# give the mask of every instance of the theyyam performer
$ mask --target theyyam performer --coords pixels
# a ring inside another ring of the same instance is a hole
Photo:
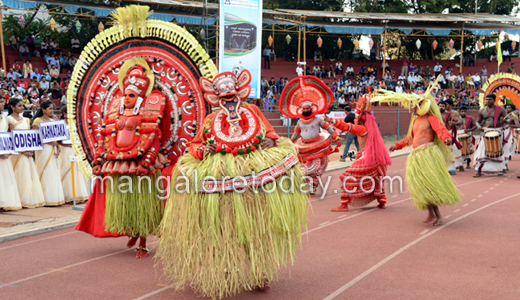
[[[74,71],[68,94],[68,123],[72,144],[81,171],[87,176],[94,175],[94,187],[82,216],[76,228],[97,237],[109,237],[130,236],[127,247],[131,248],[139,241],[136,258],[147,257],[149,251],[146,246],[146,237],[151,234],[158,234],[169,183],[166,179],[170,174],[173,165],[182,154],[186,145],[195,135],[205,113],[204,98],[197,80],[202,76],[213,77],[217,70],[195,38],[182,28],[172,23],[146,19],[150,13],[147,6],[130,5],[116,10],[112,15],[116,25],[97,35],[85,48]]]
[[[293,260],[295,251],[300,241],[301,228],[306,225],[308,196],[299,188],[303,176],[299,166],[296,149],[290,140],[279,137],[257,107],[243,102],[249,95],[251,74],[244,69],[237,78],[232,72],[222,72],[212,81],[202,77],[200,83],[209,104],[221,108],[206,117],[195,138],[188,146],[188,152],[180,158],[173,170],[170,194],[161,226],[161,237],[158,251],[166,276],[176,283],[178,289],[190,285],[199,295],[220,298],[256,288],[269,289],[269,283],[274,277],[280,267]]]
[[[355,124],[347,123],[340,119],[336,119],[330,120],[328,116],[324,117],[326,122],[331,122],[334,127],[346,132],[354,134],[359,137],[360,151],[357,153],[356,160],[340,177],[342,184],[341,205],[331,210],[333,212],[347,212],[349,204],[356,207],[364,206],[375,200],[379,201],[378,207],[384,209],[387,203],[384,185],[384,179],[388,166],[391,165],[391,159],[371,111],[371,101],[372,97],[369,93],[359,97],[355,110],[356,114]]]
[[[424,94],[405,94],[379,90],[373,99],[382,103],[389,102],[399,103],[403,106],[412,110],[413,116],[407,136],[389,149],[390,152],[412,145],[413,149],[408,157],[406,165],[406,175],[409,191],[413,202],[419,210],[428,210],[429,214],[424,223],[431,223],[435,226],[444,223],[438,207],[445,205],[453,205],[462,201],[447,169],[448,163],[452,161],[452,154],[449,148],[453,142],[450,132],[444,127],[442,117],[434,98],[431,94],[432,87],[436,86],[440,76],[435,83],[430,85]]]
[[[332,146],[333,141],[339,147],[341,139],[337,134],[329,122],[325,122],[323,117],[317,115],[322,114],[331,106],[334,100],[332,91],[319,79],[313,76],[300,76],[289,82],[282,92],[280,100],[280,111],[286,116],[291,119],[299,119],[291,139],[295,144],[298,151],[298,156],[302,170],[304,175],[310,177],[312,186],[309,194],[314,195],[319,185],[321,175],[325,172],[328,164],[328,155],[335,151]],[[328,133],[320,133],[320,129],[325,129]]]

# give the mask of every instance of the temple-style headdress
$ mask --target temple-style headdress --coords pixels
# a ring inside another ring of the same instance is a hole
[[[303,106],[308,105],[312,107],[312,114],[309,118],[313,117],[318,114],[323,114],[332,104],[334,100],[332,91],[318,78],[314,76],[305,76],[299,75],[298,77],[290,81],[284,89],[281,95],[280,102],[280,111],[286,116],[293,119],[298,118],[302,118],[302,110]]]

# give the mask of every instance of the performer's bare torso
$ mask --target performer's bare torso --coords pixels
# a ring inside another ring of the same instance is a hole
[[[314,139],[319,135],[321,130],[320,129],[325,122],[323,118],[318,116],[314,118],[309,122],[302,119],[299,120],[297,125],[301,130],[301,138],[305,141],[313,140]]]
[[[492,108],[486,106],[480,110],[479,114],[482,118],[481,123],[482,127],[492,128],[495,127],[494,123],[495,113],[495,109],[494,105]],[[497,127],[501,127],[501,124],[499,119],[497,122]]]

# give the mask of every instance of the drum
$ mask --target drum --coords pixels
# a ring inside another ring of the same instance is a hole
[[[497,158],[503,155],[503,148],[502,150],[503,144],[503,138],[502,133],[498,130],[492,130],[485,132],[484,136],[485,148],[485,153],[486,157],[491,158]]]
[[[520,153],[520,128],[516,128],[515,130],[514,128],[515,145],[515,153]]]
[[[462,133],[464,134],[459,134],[458,137],[459,142],[462,146],[461,151],[461,155],[463,156],[467,156],[472,154],[473,152],[472,142],[471,135],[470,135],[466,133]]]

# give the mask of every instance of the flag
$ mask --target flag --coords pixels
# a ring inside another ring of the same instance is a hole
[[[496,45],[497,51],[497,57],[498,67],[499,69],[500,65],[503,61],[501,46],[500,40],[498,40]]]

